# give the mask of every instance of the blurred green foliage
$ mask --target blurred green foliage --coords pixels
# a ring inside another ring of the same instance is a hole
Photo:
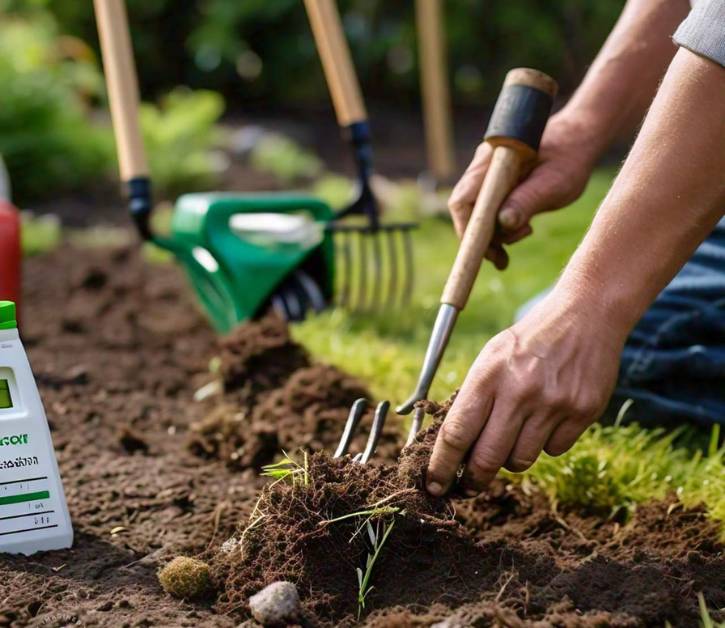
[[[96,53],[80,39],[62,34],[52,15],[44,10],[4,13],[0,6],[0,125],[0,151],[10,176],[13,198],[20,206],[69,192],[77,192],[115,178],[115,153],[112,133],[108,123],[104,83]],[[217,123],[224,109],[224,99],[216,92],[178,88],[159,99],[159,105],[143,103],[141,110],[141,122],[157,198],[171,198],[180,192],[214,186],[226,165],[225,156],[213,148],[222,142]]]
[[[319,176],[323,170],[323,164],[317,156],[301,148],[297,143],[283,135],[266,133],[257,141],[250,154],[250,162],[258,171],[269,173],[276,177],[281,183],[288,184],[300,178],[311,178]]]
[[[144,103],[140,110],[141,123],[155,190],[158,197],[171,198],[181,193],[213,186],[226,165],[226,155],[213,149],[221,142],[220,131],[216,124],[224,109],[224,99],[215,92],[203,90],[192,91],[184,88],[177,88],[161,99],[158,105]]]
[[[180,84],[219,90],[241,104],[275,101],[279,103],[326,102],[326,89],[301,0],[196,0],[181,3],[170,0],[127,0],[142,87],[146,95],[158,94]],[[572,89],[601,45],[623,5],[623,0],[600,0],[586,3],[579,0],[520,0],[512,1],[451,0],[444,2],[451,77],[456,101],[490,104],[507,69],[520,65],[529,65],[548,72],[559,79],[565,92]],[[410,104],[418,101],[417,59],[414,2],[385,2],[381,0],[338,0],[346,32],[366,94]],[[91,2],[52,2],[48,0],[2,0],[1,6],[24,12],[44,10],[54,14],[63,32],[76,35],[96,48],[97,40]]]
[[[69,190],[95,178],[107,168],[112,147],[107,133],[90,124],[88,117],[88,100],[100,93],[102,83],[100,75],[92,61],[94,53],[78,40],[59,36],[53,20],[40,17],[31,21],[3,17],[0,27],[0,149],[11,177],[14,196],[22,200],[33,200],[47,190]]]

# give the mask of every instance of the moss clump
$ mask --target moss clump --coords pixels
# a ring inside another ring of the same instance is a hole
[[[175,597],[189,600],[203,598],[212,592],[213,587],[208,564],[200,560],[179,555],[159,571],[158,578],[163,590]]]

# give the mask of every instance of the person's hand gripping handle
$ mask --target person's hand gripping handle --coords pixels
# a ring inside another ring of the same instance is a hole
[[[479,192],[454,263],[441,298],[441,303],[451,305],[460,311],[465,307],[486,251],[493,237],[498,212],[504,201],[536,158],[539,143],[551,111],[553,100],[558,88],[557,83],[544,73],[529,68],[517,68],[508,72],[487,129],[484,140],[493,147],[491,162]]]

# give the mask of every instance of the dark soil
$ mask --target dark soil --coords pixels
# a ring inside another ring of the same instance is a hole
[[[212,397],[209,412],[202,420],[192,423],[189,448],[199,456],[221,459],[234,468],[261,467],[272,462],[281,450],[291,453],[301,448],[314,451],[335,449],[351,406],[356,399],[371,396],[361,382],[330,365],[314,364],[301,346],[292,341],[286,324],[274,315],[269,315],[261,320],[242,326],[220,342],[219,387],[224,395]],[[394,435],[389,433],[382,436],[379,459],[394,460],[400,448]],[[362,427],[353,442],[353,451],[363,450],[367,434],[366,429]],[[368,416],[363,423],[370,426],[371,420]]]
[[[68,248],[26,262],[26,302],[23,335],[50,421],[76,535],[73,549],[25,558],[4,556],[0,560],[0,625],[235,626],[246,617],[246,594],[277,577],[296,579],[310,624],[352,623],[357,612],[356,568],[365,562],[364,531],[349,544],[356,525],[352,519],[320,526],[320,522],[395,494],[387,503],[406,511],[394,515],[396,522],[374,568],[364,616],[366,625],[427,625],[449,618],[448,625],[658,625],[691,626],[697,624],[696,592],[703,592],[711,609],[725,607],[725,562],[715,527],[698,511],[682,511],[671,502],[642,506],[628,525],[572,512],[553,512],[543,497],[500,482],[484,497],[469,502],[431,500],[419,490],[430,431],[399,465],[362,466],[311,455],[308,488],[280,483],[262,494],[267,520],[246,535],[244,547],[255,547],[255,557],[224,541],[241,536],[263,485],[255,470],[275,453],[269,445],[332,450],[349,402],[365,388],[337,370],[313,363],[273,318],[243,329],[219,344],[198,312],[176,267],[143,264],[136,251],[82,251]],[[215,602],[190,604],[163,593],[156,576],[157,569],[179,554],[211,558],[220,590]],[[237,416],[225,432],[197,428],[216,414]],[[202,401],[194,401],[194,393],[216,380],[219,390]]]
[[[714,609],[725,605],[725,561],[715,525],[707,523],[702,512],[676,509],[674,501],[643,506],[627,526],[569,513],[554,514],[541,494],[528,495],[519,488],[499,481],[487,495],[471,502],[435,500],[420,490],[422,475],[411,471],[424,465],[438,429],[436,425],[419,434],[417,441],[402,453],[400,465],[371,468],[318,455],[310,459],[308,485],[281,482],[264,490],[256,511],[255,525],[242,524],[231,542],[210,557],[220,591],[218,610],[244,618],[248,596],[276,579],[297,582],[310,625],[353,625],[358,611],[356,567],[363,567],[372,549],[363,525],[366,516],[330,521],[347,514],[369,510],[374,503],[398,509],[372,521],[378,532],[395,522],[375,567],[365,608],[369,625],[427,625],[447,619],[451,626],[523,625],[602,626],[697,625],[698,615],[696,593],[701,591]]]

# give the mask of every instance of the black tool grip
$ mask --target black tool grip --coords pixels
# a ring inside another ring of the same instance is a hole
[[[520,142],[536,152],[553,105],[553,99],[557,89],[556,82],[545,74],[525,67],[509,71],[498,98],[485,135],[485,140],[493,144],[510,144],[514,142]]]
[[[501,91],[486,131],[485,137],[487,141],[493,138],[508,138],[517,140],[527,145],[537,152],[553,103],[553,99],[550,95],[528,86],[522,85],[512,85],[506,87]]]

